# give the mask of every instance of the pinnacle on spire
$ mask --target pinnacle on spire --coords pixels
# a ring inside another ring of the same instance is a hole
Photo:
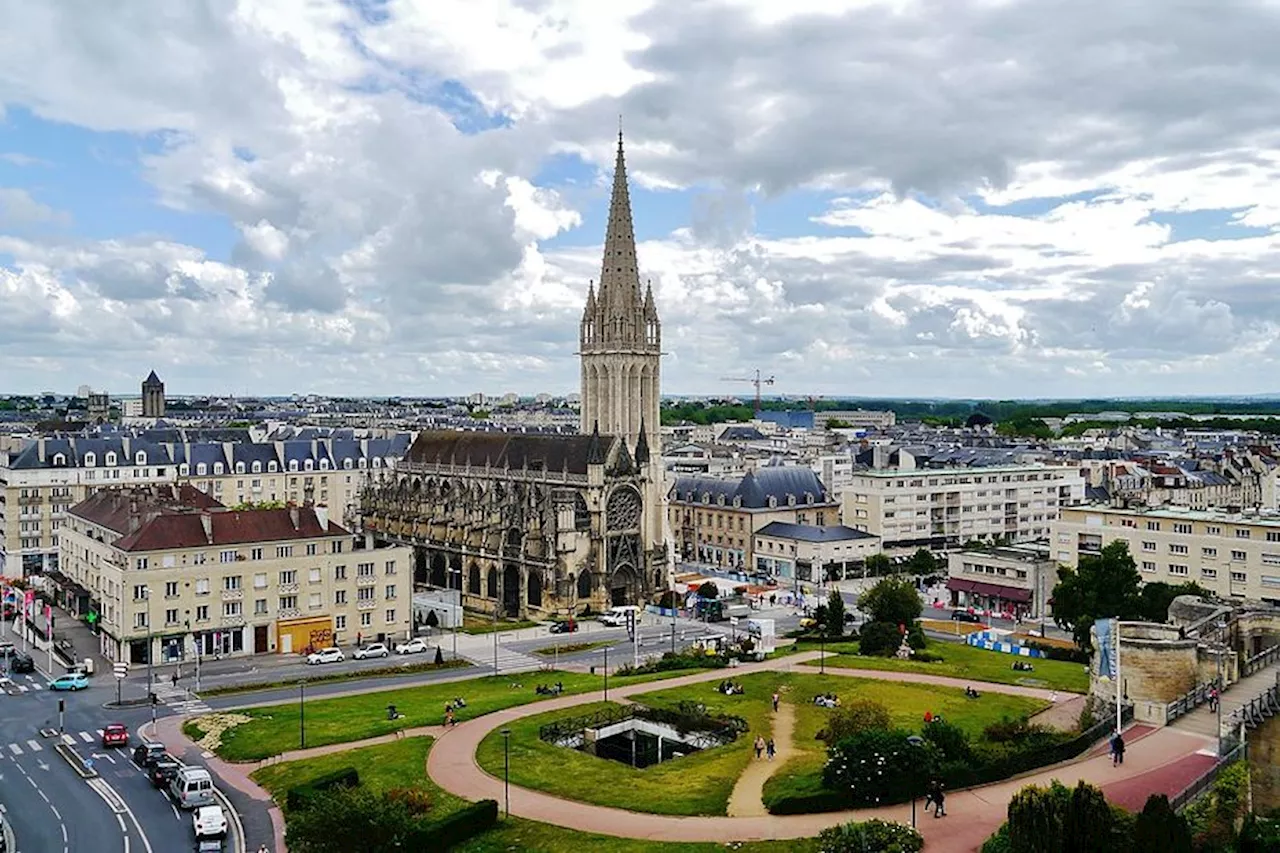
[[[635,461],[639,464],[643,465],[649,463],[650,453],[645,427],[645,420],[643,414],[640,419],[639,430],[635,453]]]
[[[588,445],[586,461],[588,465],[596,465],[605,463],[605,458],[602,446],[598,419],[594,424]]]

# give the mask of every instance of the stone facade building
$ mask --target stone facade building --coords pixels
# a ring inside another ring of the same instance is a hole
[[[164,418],[166,410],[165,386],[153,369],[141,385],[142,403],[142,416],[146,418]]]
[[[617,605],[646,603],[671,585],[665,529],[665,485],[660,453],[650,453],[649,435],[658,436],[660,383],[660,324],[651,289],[641,293],[622,144],[620,135],[599,289],[590,285],[580,327],[582,394],[581,436],[555,436],[498,432],[429,431],[421,433],[391,476],[369,486],[362,499],[362,527],[380,539],[415,548],[415,580],[421,585],[460,589],[467,610],[522,618]]]

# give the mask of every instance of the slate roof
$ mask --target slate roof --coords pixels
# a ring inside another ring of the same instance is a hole
[[[522,469],[527,466],[554,472],[565,470],[575,474],[586,475],[592,437],[588,435],[553,436],[519,433],[489,432],[422,431],[406,454],[407,461],[417,464],[449,464],[479,467]],[[601,437],[609,446],[613,437]]]
[[[810,542],[831,542],[879,538],[872,534],[843,525],[822,526],[804,525],[778,521],[774,521],[758,530],[755,535],[779,538],[793,539]]]
[[[675,500],[701,504],[704,495],[709,496],[709,503],[718,504],[723,496],[725,505],[733,505],[737,499],[741,508],[754,509],[769,509],[769,498],[774,497],[777,506],[786,507],[793,496],[797,505],[809,503],[806,496],[811,496],[814,504],[831,503],[826,490],[817,474],[810,467],[773,465],[735,477],[723,477],[704,475],[692,475],[677,478],[671,493]]]

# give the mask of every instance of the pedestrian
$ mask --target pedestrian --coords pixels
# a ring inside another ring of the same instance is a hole
[[[451,727],[457,724],[452,706],[449,706],[446,711],[444,721],[445,727]]]
[[[934,803],[935,795],[937,787],[937,780],[930,780],[926,787],[924,803],[924,811],[928,813],[932,804]]]
[[[945,807],[945,791],[943,785],[939,779],[934,781],[933,800],[935,804],[935,810],[934,814],[935,818],[946,816]]]
[[[754,743],[755,756],[758,761],[761,758],[765,745],[763,737],[758,735]]]
[[[775,690],[772,695],[772,704],[773,712],[777,714],[779,707],[779,702],[780,700],[779,693]]]
[[[258,849],[257,853],[268,853],[268,849],[265,843],[260,845]]]
[[[766,747],[767,757],[769,761],[772,761],[776,753],[776,748],[774,740],[771,737],[767,742]]]
[[[1216,712],[1219,701],[1219,694],[1216,686],[1209,691],[1209,710],[1212,712]]]
[[[179,674],[176,668],[171,676],[171,683],[174,688],[176,688],[178,684],[179,678]]]
[[[1121,735],[1118,732],[1116,736],[1117,746],[1117,753],[1116,764],[1123,765],[1126,746],[1125,741]]]

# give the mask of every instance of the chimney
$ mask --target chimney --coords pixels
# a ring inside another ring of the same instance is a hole
[[[211,514],[207,511],[201,511],[200,517],[205,536],[208,544],[213,544],[214,540],[212,528],[212,521]]]
[[[300,524],[300,519],[298,507],[295,505],[289,507],[289,514],[292,525],[295,531],[299,530]]]
[[[128,524],[128,532],[131,534],[137,531],[141,525],[141,521],[138,510],[139,508],[136,499],[131,499],[129,503]]]
[[[314,508],[316,518],[321,530],[327,532],[329,524],[328,515],[328,508],[324,505],[317,505]]]

